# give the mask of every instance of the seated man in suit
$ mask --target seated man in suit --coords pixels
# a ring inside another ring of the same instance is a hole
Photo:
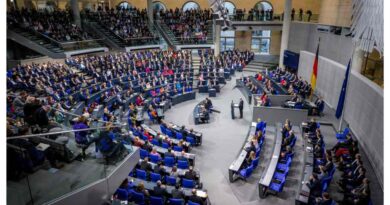
[[[161,184],[163,183],[159,180],[159,182],[158,180],[155,187],[154,187],[152,196],[164,198],[163,199],[164,203],[166,200],[167,195],[168,197],[168,193],[165,186]]]
[[[167,157],[173,157],[174,159],[175,155],[172,153],[172,149],[170,148],[168,148],[167,152],[164,153],[164,158]]]
[[[165,176],[167,173],[161,161],[155,166],[154,171],[154,173],[157,173],[163,176]]]
[[[310,188],[310,196],[313,197],[320,197],[322,192],[322,186],[321,182],[318,178],[317,174],[313,173],[310,177],[310,181],[305,184]]]
[[[204,204],[204,203],[201,197],[197,196],[196,191],[197,193],[196,189],[192,189],[191,193],[192,193],[191,197],[190,195],[188,200],[195,203],[202,205]]]
[[[177,199],[183,199],[184,201],[185,195],[182,189],[181,189],[179,184],[176,184],[175,186],[175,190],[174,188],[171,193],[172,197],[172,198]]]
[[[149,164],[149,158],[147,157],[145,157],[143,161],[142,161],[140,165],[140,169],[144,170],[145,171],[150,171],[152,170],[152,166]]]
[[[185,172],[184,178],[186,179],[193,180],[198,180],[197,177],[196,172],[194,171],[192,166],[189,166],[189,170]]]
[[[316,200],[315,204],[318,205],[331,205],[333,201],[330,197],[329,193],[325,192],[322,195],[322,197],[316,198]]]

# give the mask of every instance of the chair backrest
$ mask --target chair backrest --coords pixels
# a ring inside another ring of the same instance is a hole
[[[162,147],[166,149],[168,149],[170,147],[168,143],[164,142],[162,142]]]
[[[154,145],[160,145],[159,141],[156,139],[152,139],[151,143]]]
[[[181,169],[188,169],[189,165],[188,166],[188,161],[182,160],[178,160],[178,164],[177,167]]]
[[[297,137],[295,136],[289,146],[292,148],[294,147],[297,139]]]
[[[186,188],[194,188],[195,184],[193,180],[185,179],[183,177],[182,182],[182,186]]]
[[[174,151],[180,152],[184,149],[183,148],[178,146],[174,146],[174,149],[173,147]]]
[[[170,129],[166,129],[166,135],[170,136],[168,137],[173,137],[173,134],[171,130]]]
[[[254,169],[255,168],[258,166],[259,161],[259,157],[256,158],[256,159],[252,161],[252,165]]]
[[[164,202],[162,198],[160,197],[150,196],[150,205],[164,205]]]
[[[182,133],[178,132],[176,132],[176,138],[179,140],[183,139],[183,137]]]
[[[292,160],[295,154],[295,152],[291,152],[293,153],[287,154],[287,158],[290,158]]]
[[[166,126],[160,125],[161,132],[164,134],[166,134],[166,129],[168,128],[164,127]]]
[[[328,187],[328,183],[323,183],[322,186],[322,192],[326,192]]]
[[[172,186],[176,185],[176,178],[172,176],[166,176],[166,182],[168,185],[172,185]]]
[[[186,139],[186,141],[190,143],[192,146],[196,144],[195,139],[192,137],[187,136]]]
[[[343,134],[345,135],[349,134],[350,131],[348,127],[346,129],[345,127]]]
[[[147,150],[143,149],[140,149],[140,158],[143,159],[146,157],[148,157],[149,154]]]
[[[136,176],[137,178],[146,180],[146,171],[140,169],[136,169]]]
[[[165,156],[164,161],[165,166],[172,167],[174,165],[175,159],[172,157],[166,157]]]
[[[173,205],[184,205],[184,200],[182,199],[178,199],[170,198],[169,201],[170,203],[168,204]]]
[[[254,168],[253,165],[251,165],[247,167],[246,170],[246,178],[250,176],[252,173]]]
[[[145,198],[143,193],[136,192],[135,190],[131,190],[131,199],[137,204],[144,204],[144,200]]]
[[[249,165],[246,169],[245,167],[245,173],[244,171],[243,177],[246,178],[250,177],[253,171],[253,164]]]
[[[256,126],[256,130],[262,130],[263,129],[264,123],[262,120],[261,122],[259,122]]]
[[[191,202],[193,201],[188,201],[188,205],[201,205],[199,203]]]
[[[336,168],[334,165],[332,169],[329,173],[329,176],[332,176],[332,178],[335,172]]]
[[[120,200],[126,200],[127,202],[128,198],[128,193],[126,189],[118,188],[116,192],[117,198]]]
[[[141,139],[145,141],[149,140],[148,139],[148,137],[146,135],[142,134],[141,135]]]
[[[161,160],[159,156],[157,155],[150,154],[149,156],[151,161],[151,162],[156,163],[157,163]]]
[[[156,182],[160,180],[161,180],[161,175],[157,173],[152,173],[150,174],[151,180],[151,181]]]

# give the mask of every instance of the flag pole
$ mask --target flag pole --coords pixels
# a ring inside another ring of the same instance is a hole
[[[320,36],[318,39],[318,43],[316,53],[315,60],[317,60],[317,68],[316,68],[317,70],[316,73],[317,71],[316,76],[316,80],[317,82],[318,72],[319,56],[319,49],[321,38]],[[313,99],[316,86],[315,84],[314,88],[312,87],[312,91],[311,91],[309,99],[310,99],[311,102]],[[311,80],[313,75],[314,73],[313,74],[314,69],[312,72]],[[318,83],[314,83],[316,84]],[[314,85],[310,85],[312,86]]]
[[[346,108],[347,102],[346,104],[347,99],[348,87],[350,86],[348,86],[350,82],[349,83],[349,79],[351,74],[353,64],[353,60],[356,46],[355,44],[354,47],[352,48],[354,48],[351,59],[350,68],[348,72],[347,79],[346,78],[347,82],[345,92],[345,99],[343,103],[343,105],[342,114],[340,118],[339,123],[338,131],[340,131],[341,133],[342,124],[344,116],[344,111]]]

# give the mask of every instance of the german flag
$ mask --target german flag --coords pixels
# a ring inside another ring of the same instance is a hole
[[[319,44],[320,44],[319,42],[317,47],[315,59],[314,58],[313,70],[311,78],[312,93],[313,93],[316,87],[317,74],[318,70],[318,66],[319,50]]]

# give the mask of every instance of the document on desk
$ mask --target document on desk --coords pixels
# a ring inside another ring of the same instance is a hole
[[[202,198],[207,198],[207,193],[206,192],[201,190],[197,190],[196,194],[198,194],[196,195]]]
[[[44,151],[48,148],[50,147],[50,145],[42,143],[39,143],[36,147],[37,150]]]

